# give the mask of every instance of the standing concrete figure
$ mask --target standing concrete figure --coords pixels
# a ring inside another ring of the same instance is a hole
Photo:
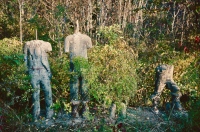
[[[173,79],[173,74],[174,66],[172,65],[167,65],[163,64],[156,67],[156,71],[155,88],[154,93],[151,97],[151,98],[153,102],[154,111],[157,113],[158,113],[158,107],[157,109],[160,100],[160,96],[165,86],[171,91],[172,99],[172,107],[177,110],[182,110],[182,107],[180,103],[180,99],[181,95],[179,87],[176,84]]]
[[[31,77],[31,84],[34,91],[32,96],[33,106],[33,119],[36,120],[39,118],[40,112],[40,89],[41,87],[43,91],[44,90],[45,97],[46,111],[46,118],[48,119],[52,117],[53,115],[53,111],[50,107],[52,106],[52,91],[50,83],[51,75],[50,67],[48,61],[48,56],[47,52],[52,51],[51,43],[40,40],[33,40],[25,43],[24,49],[25,59],[25,63],[28,69],[28,72]]]
[[[88,95],[88,90],[85,78],[84,77],[82,74],[73,74],[70,78],[70,98],[72,105],[72,112],[71,114],[73,118],[79,117],[79,113],[80,113],[81,117],[82,115],[83,117],[85,112],[88,108],[87,107],[88,100],[89,102]],[[92,48],[92,42],[90,37],[79,32],[79,25],[77,20],[76,24],[77,27],[73,35],[70,35],[65,38],[64,46],[64,50],[65,52],[69,52],[70,56],[70,72],[72,72],[77,73],[76,69],[74,65],[73,60],[76,57],[81,57],[87,59],[87,49]],[[82,107],[80,112],[78,110],[78,108],[81,103],[82,103]],[[79,94],[80,92],[80,96],[79,98]]]

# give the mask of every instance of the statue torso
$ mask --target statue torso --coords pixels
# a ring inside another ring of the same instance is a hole
[[[34,41],[30,41],[27,46],[28,54],[28,66],[29,70],[42,69],[46,68],[44,67],[49,67],[48,58],[48,53],[47,55],[45,48],[46,50],[48,45],[46,45],[46,43],[40,40],[32,40]]]
[[[69,51],[70,53],[70,60],[71,60],[75,57],[82,57],[87,59],[87,46],[86,39],[87,41],[87,36],[80,33],[77,33],[73,34],[73,37],[70,41]]]

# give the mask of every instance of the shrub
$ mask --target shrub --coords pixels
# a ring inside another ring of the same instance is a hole
[[[107,43],[105,45],[95,46],[89,51],[89,63],[90,67],[86,76],[88,83],[90,87],[89,91],[92,99],[97,103],[103,104],[104,107],[108,107],[114,101],[117,105],[122,102],[128,103],[130,99],[134,96],[137,89],[137,83],[136,78],[137,80],[136,71],[136,64],[137,60],[136,58],[136,54],[126,43],[122,38],[120,35],[120,31],[118,26],[114,25],[115,26],[105,27],[105,29],[101,29],[101,33],[105,38]],[[112,34],[111,36],[107,34]]]
[[[63,54],[62,56],[58,56],[52,55],[49,57],[50,65],[52,73],[52,78],[51,83],[53,95],[53,103],[54,103],[53,107],[56,112],[65,111],[69,111],[70,109],[69,92],[69,82],[70,78],[69,67],[69,59],[67,55],[68,54]]]
[[[26,75],[23,60],[22,46],[18,40],[16,38],[10,39],[4,38],[6,39],[0,40],[0,70],[1,68],[0,77],[0,91],[1,95],[0,100],[0,116],[2,117],[2,121],[0,125],[2,125],[2,130],[8,131],[9,130],[13,131],[20,130],[23,121],[27,120],[30,116],[29,111],[30,113],[30,106],[29,102],[31,94],[31,87],[29,81],[29,76]]]
[[[30,96],[30,92],[31,92],[30,88],[29,77],[24,73],[25,69],[24,65],[23,60],[22,46],[19,41],[14,38],[15,39],[4,39],[0,41],[0,47],[1,45],[0,54],[0,67],[1,71],[0,76],[0,87],[1,99],[9,105],[13,107],[16,107],[19,111],[21,105],[27,105],[27,101],[29,100]]]

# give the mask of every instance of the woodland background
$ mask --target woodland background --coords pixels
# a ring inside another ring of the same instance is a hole
[[[49,59],[53,76],[52,81],[52,86],[54,102],[53,108],[57,112],[70,112],[69,89],[69,61],[68,54],[63,53],[64,38],[68,35],[73,33],[75,21],[79,19],[80,28],[80,32],[87,34],[92,38],[93,48],[88,51],[89,62],[87,76],[89,83],[91,100],[89,104],[91,108],[96,108],[100,111],[107,109],[113,100],[118,104],[123,101],[129,106],[133,107],[142,106],[151,106],[151,102],[149,98],[154,89],[154,78],[155,74],[154,70],[156,66],[163,63],[175,65],[174,79],[180,88],[183,95],[181,99],[182,104],[189,114],[189,120],[184,122],[179,130],[190,131],[199,131],[200,113],[199,111],[200,105],[199,69],[200,65],[200,0],[99,0],[13,0],[9,1],[5,0],[0,0],[0,81],[0,131],[20,131],[26,129],[18,126],[22,126],[23,122],[31,121],[31,88],[29,80],[30,77],[25,73],[25,69],[23,61],[23,53],[22,51],[24,42],[35,39],[40,39],[52,43],[53,50],[49,55]],[[170,100],[170,91],[164,90],[162,95],[161,108]],[[41,103],[45,103],[42,95],[42,99]]]

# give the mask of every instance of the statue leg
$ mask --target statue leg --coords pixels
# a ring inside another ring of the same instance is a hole
[[[82,106],[80,114],[83,118],[85,117],[85,113],[89,112],[89,110],[88,105],[87,105],[89,100],[88,93],[88,89],[87,82],[83,76],[81,78],[81,87],[80,91],[81,89],[81,94]]]
[[[49,74],[45,72],[47,71],[45,71],[42,76],[43,78],[41,79],[42,87],[44,91],[45,97],[45,103],[46,107],[45,105],[46,111],[46,118],[48,119],[52,118],[54,111],[53,113],[53,109],[51,109],[52,103],[53,105],[52,98],[52,91],[50,83],[50,79],[48,75]]]
[[[81,77],[81,84],[80,82],[81,86],[81,100],[87,102],[89,101],[88,91],[88,87],[87,82],[84,77]]]
[[[71,117],[74,118],[78,118],[79,116],[78,108],[80,103],[80,101],[72,101],[72,108]]]
[[[75,75],[71,77],[70,82],[70,95],[72,106],[72,110],[71,114],[73,118],[75,118],[79,117],[78,108],[78,107],[80,103],[78,93],[79,95],[79,77],[76,75]]]
[[[32,100],[33,104],[33,109],[32,113],[33,115],[33,119],[34,121],[38,119],[40,114],[40,99],[39,101],[40,95],[40,79],[39,81],[36,75],[36,77],[32,76],[31,81],[31,83],[33,90]]]
[[[83,118],[87,118],[86,114],[89,112],[88,103],[89,102],[83,101],[82,103],[82,107],[80,113],[81,117]]]
[[[78,108],[80,104],[79,95],[80,79],[80,78],[77,74],[75,70],[74,65],[71,61],[70,63],[70,72],[75,72],[75,74],[72,74],[70,78],[70,97],[72,110],[71,113],[71,117],[74,118],[78,118],[79,116]]]
[[[160,96],[163,90],[166,85],[164,81],[160,80],[162,81],[158,80],[160,81],[157,81],[155,85],[154,93],[155,94],[151,95],[151,99],[153,104],[153,109],[157,114],[158,112],[158,107],[160,100]]]
[[[164,71],[162,70],[167,70],[162,68],[163,67],[158,66],[157,68],[156,66],[155,81],[155,87],[153,95],[151,95],[151,99],[153,104],[153,109],[155,113],[158,113],[159,112],[158,107],[160,100],[160,96],[163,90],[166,85],[166,79],[165,75],[166,76]]]
[[[174,109],[182,111],[181,110],[183,109],[181,105],[180,100],[181,95],[179,87],[178,87],[174,81],[169,81],[167,84],[168,88],[171,90],[172,100],[172,106],[174,106]]]

